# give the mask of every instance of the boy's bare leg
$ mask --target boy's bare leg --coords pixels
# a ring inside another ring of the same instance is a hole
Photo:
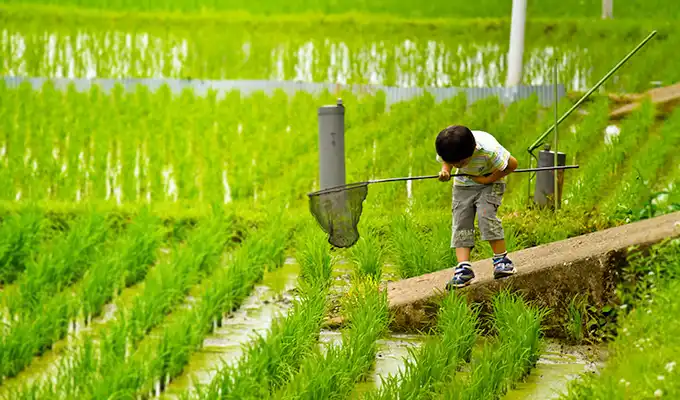
[[[506,253],[506,246],[505,241],[506,240],[503,239],[499,240],[493,240],[489,241],[489,243],[494,253],[494,255],[498,255]],[[469,258],[469,254],[468,252],[468,256]],[[457,254],[458,256],[458,251]]]
[[[465,262],[470,261],[470,257],[471,249],[469,248],[457,248],[455,249],[456,253],[456,256],[459,263],[461,262]]]

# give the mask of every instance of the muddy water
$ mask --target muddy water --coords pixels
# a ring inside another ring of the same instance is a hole
[[[561,393],[566,391],[568,382],[582,374],[593,372],[602,367],[607,355],[606,346],[565,346],[556,341],[550,340],[545,342],[545,347],[536,366],[524,382],[519,383],[516,388],[504,396],[503,400],[540,400],[557,399]],[[379,389],[382,385],[382,380],[403,370],[406,359],[412,360],[409,349],[417,350],[422,344],[425,336],[415,335],[390,334],[378,341],[378,351],[373,369],[369,373],[367,380],[356,385],[352,398],[362,398],[369,392]],[[339,344],[341,340],[340,332],[322,331],[320,347],[328,343]],[[481,340],[478,346],[481,350]]]
[[[217,370],[225,363],[232,364],[237,362],[242,353],[243,345],[251,340],[255,334],[265,334],[274,320],[286,313],[295,297],[294,290],[300,267],[289,260],[282,267],[275,271],[265,273],[262,283],[256,286],[254,290],[238,310],[222,321],[222,326],[204,340],[202,349],[193,354],[184,373],[169,385],[161,398],[175,398],[193,389],[196,384],[208,384],[215,375]]]
[[[503,399],[508,400],[542,400],[557,399],[562,394],[566,393],[568,382],[584,374],[595,372],[603,366],[607,356],[606,346],[564,346],[556,341],[548,341],[535,369],[531,373],[524,382],[518,384],[515,390],[510,391]]]
[[[72,348],[80,345],[85,334],[95,332],[100,329],[104,329],[115,317],[119,307],[130,307],[134,299],[144,288],[144,281],[135,285],[125,288],[118,294],[114,294],[112,301],[105,305],[100,316],[91,320],[87,324],[82,314],[69,323],[69,331],[65,338],[55,342],[52,349],[39,356],[35,357],[31,363],[15,377],[7,379],[0,386],[0,398],[7,395],[8,391],[20,385],[30,384],[50,376],[56,372],[63,357],[68,355]],[[169,257],[170,250],[166,248],[161,248],[158,263],[166,261]],[[150,267],[147,276],[156,268],[155,265]],[[77,294],[78,283],[73,290]]]
[[[357,383],[352,394],[351,398],[361,398],[363,394],[370,392],[380,387],[383,379],[396,374],[401,370],[405,364],[405,360],[412,359],[408,349],[416,350],[424,342],[424,336],[420,335],[406,334],[393,334],[391,333],[383,338],[378,340],[378,350],[373,368],[365,381]],[[341,340],[340,332],[322,331],[320,346],[325,346],[326,343],[340,344]]]

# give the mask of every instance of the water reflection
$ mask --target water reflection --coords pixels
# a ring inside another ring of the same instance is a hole
[[[126,77],[181,78],[188,76],[200,76],[213,79],[267,79],[306,82],[364,83],[404,87],[489,86],[503,86],[506,68],[506,49],[498,43],[484,42],[453,45],[444,41],[433,40],[415,41],[408,39],[399,42],[369,41],[349,44],[345,41],[328,39],[310,39],[295,43],[288,42],[254,43],[246,41],[237,46],[206,54],[202,44],[183,37],[161,36],[145,32],[108,31],[99,33],[80,31],[70,34],[49,32],[29,33],[7,29],[1,30],[2,44],[2,74],[13,76],[41,76],[75,78],[121,78]],[[586,63],[589,50],[575,46],[558,49],[551,46],[527,47],[524,68],[524,83],[534,85],[553,83],[553,59],[557,53],[560,79],[570,89],[586,90],[591,68]]]

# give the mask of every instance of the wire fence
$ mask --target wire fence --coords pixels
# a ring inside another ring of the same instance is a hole
[[[51,81],[57,89],[65,90],[72,85],[77,91],[88,91],[94,85],[98,85],[104,92],[108,92],[117,85],[121,85],[127,91],[133,91],[137,85],[146,86],[149,90],[154,91],[165,85],[174,93],[178,94],[187,89],[191,89],[196,95],[204,96],[211,90],[216,92],[218,98],[227,92],[238,91],[246,95],[255,92],[263,92],[269,94],[280,89],[290,95],[300,91],[317,94],[326,91],[337,94],[342,90],[348,90],[357,94],[374,94],[384,91],[387,106],[429,93],[439,102],[457,96],[462,92],[466,95],[468,104],[496,95],[504,105],[536,95],[541,106],[548,106],[555,103],[554,85],[540,85],[507,87],[420,87],[408,88],[378,85],[318,83],[266,80],[197,80],[146,78],[128,78],[120,79],[96,78],[92,79],[82,78],[8,77],[3,78],[7,87],[16,87],[25,83],[30,83],[34,89],[39,90],[46,82]],[[558,101],[565,96],[565,85],[558,84]]]

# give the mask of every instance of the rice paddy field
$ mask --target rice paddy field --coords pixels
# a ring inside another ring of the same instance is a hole
[[[451,185],[433,180],[371,185],[359,226],[362,237],[351,249],[332,248],[309,212],[307,193],[318,189],[317,108],[342,98],[346,108],[345,131],[347,182],[438,173],[433,140],[441,128],[456,122],[493,133],[526,168],[531,162],[526,148],[554,121],[554,106],[543,107],[535,96],[506,105],[494,96],[473,103],[463,94],[440,101],[427,94],[387,106],[386,93],[374,90],[309,92],[172,91],[169,86],[124,88],[125,78],[216,80],[275,80],[412,87],[468,87],[503,86],[507,69],[510,2],[431,2],[418,6],[388,1],[312,2],[164,1],[0,1],[0,286],[0,397],[8,399],[92,399],[165,398],[188,399],[436,399],[603,399],[674,398],[678,392],[677,299],[680,250],[676,241],[660,244],[649,255],[631,255],[612,321],[597,321],[605,313],[576,298],[562,310],[539,309],[514,292],[497,292],[488,314],[453,292],[443,301],[434,330],[416,336],[392,333],[384,283],[449,268],[457,262],[451,247]],[[674,150],[680,143],[680,109],[660,115],[649,101],[622,120],[610,121],[609,114],[616,104],[606,93],[630,93],[680,81],[678,62],[668,55],[680,46],[680,36],[671,24],[679,9],[669,0],[614,4],[616,20],[599,21],[599,1],[529,3],[523,83],[552,84],[551,63],[557,56],[560,80],[570,94],[557,103],[561,114],[653,29],[659,34],[559,126],[559,148],[578,169],[566,171],[562,208],[554,212],[529,205],[526,175],[511,175],[501,209],[510,252],[680,210],[680,158]],[[121,80],[112,88],[58,88],[49,78],[100,78]],[[542,323],[550,312],[565,313],[566,342],[545,338]],[[323,322],[330,313],[345,316],[348,326],[330,331]],[[488,243],[479,241],[472,258],[483,259],[493,255]],[[48,78],[39,88],[4,78]]]

